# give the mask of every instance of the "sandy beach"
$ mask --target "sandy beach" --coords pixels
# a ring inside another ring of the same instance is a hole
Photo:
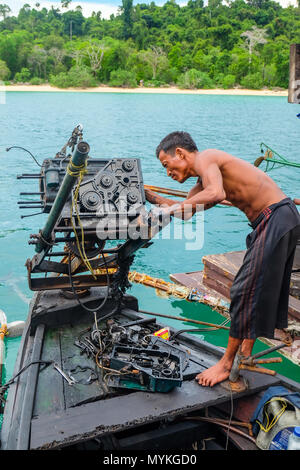
[[[72,88],[64,89],[53,87],[47,84],[43,85],[14,85],[0,86],[0,92],[76,92],[99,93],[127,93],[162,94],[194,94],[217,95],[250,95],[257,96],[288,96],[288,90],[271,90],[267,89],[259,90],[244,89],[240,88],[228,89],[208,89],[186,90],[180,89],[176,87],[154,88],[141,87],[133,88],[120,88],[105,86],[81,89],[77,88]]]

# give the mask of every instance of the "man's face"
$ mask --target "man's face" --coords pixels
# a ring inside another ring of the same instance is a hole
[[[166,168],[167,174],[169,176],[180,183],[182,183],[190,176],[188,170],[188,166],[186,160],[180,150],[176,149],[174,156],[168,154],[161,150],[159,154],[159,159],[164,168]]]

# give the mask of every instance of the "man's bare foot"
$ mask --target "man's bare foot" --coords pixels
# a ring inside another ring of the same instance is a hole
[[[232,365],[232,361],[227,361],[222,358],[219,362],[210,368],[199,374],[195,378],[199,385],[212,387],[217,384],[225,380],[229,377]]]

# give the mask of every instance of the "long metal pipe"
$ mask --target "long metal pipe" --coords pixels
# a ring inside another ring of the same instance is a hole
[[[162,317],[170,319],[179,320],[183,322],[187,322],[191,323],[204,325],[221,329],[229,330],[230,328],[223,325],[220,325],[202,321],[198,320],[194,320],[186,318],[182,318],[177,316],[169,315],[142,310],[139,309],[139,312],[145,314]]]
[[[52,231],[70,194],[76,180],[77,180],[78,168],[82,168],[87,160],[90,147],[86,142],[80,141],[74,151],[73,155],[68,166],[70,173],[67,171],[65,175],[52,207],[45,225],[40,233],[40,237],[35,249],[36,253],[41,253],[44,248],[46,248],[50,239]]]

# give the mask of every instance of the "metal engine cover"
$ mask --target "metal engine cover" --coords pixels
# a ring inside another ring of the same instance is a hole
[[[95,216],[102,217],[118,214],[126,214],[129,218],[131,211],[135,216],[137,211],[145,202],[145,197],[140,162],[138,159],[112,159],[92,178],[83,182],[80,187],[77,202],[77,209],[81,217]]]

